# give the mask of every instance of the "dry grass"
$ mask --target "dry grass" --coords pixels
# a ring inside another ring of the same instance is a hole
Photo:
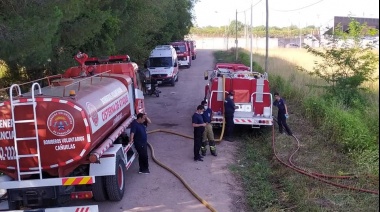
[[[309,53],[305,49],[279,48],[277,49],[270,49],[269,53],[268,70],[270,70],[269,74],[273,74],[278,75],[286,79],[292,78],[294,74],[299,75],[298,79],[294,82],[298,85],[301,85],[302,88],[304,84],[314,83],[323,84],[325,83],[314,79],[310,79],[310,76],[306,77],[302,75],[295,69],[295,65],[301,66],[307,70],[311,71],[313,69],[315,61],[320,62],[322,58],[319,58]],[[368,88],[374,91],[379,95],[379,79],[374,82],[366,82],[363,86]],[[289,66],[282,63],[281,64],[275,63],[276,59],[273,58],[279,58],[285,60],[289,62]],[[261,58],[255,58],[254,60],[264,67],[265,60],[262,56]],[[265,57],[265,50],[261,49],[257,49],[254,53]],[[374,74],[376,78],[379,76],[379,66]],[[379,53],[377,50],[376,52],[378,55]]]

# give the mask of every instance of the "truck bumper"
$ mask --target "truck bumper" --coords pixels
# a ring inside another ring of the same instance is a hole
[[[80,206],[68,207],[50,208],[37,209],[29,210],[12,210],[12,212],[31,212],[29,211],[38,212],[99,212],[98,205],[87,205],[85,206]]]
[[[168,84],[172,82],[170,81],[172,81],[174,77],[169,77],[167,78],[155,78],[155,80],[156,80],[158,85],[163,84]]]

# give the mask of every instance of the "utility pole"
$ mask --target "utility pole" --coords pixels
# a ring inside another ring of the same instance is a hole
[[[246,16],[246,11],[244,11],[244,32],[245,44],[245,48],[247,48],[247,34],[248,28],[247,30]]]
[[[236,47],[235,52],[236,50],[236,56],[235,61],[238,61],[238,37],[237,26],[238,28],[237,23],[237,15],[238,13],[236,8],[236,12],[235,25],[235,32],[236,36],[235,43]]]
[[[299,48],[303,48],[301,47],[302,45],[302,40],[301,36],[302,32],[301,25],[301,16],[299,12]]]
[[[227,52],[229,50],[228,45],[229,47],[229,37],[230,27],[231,21],[229,18],[228,22],[227,31]]]
[[[224,37],[226,38],[224,38],[226,45],[226,49],[228,52],[228,44],[227,31],[227,25],[225,25],[224,30]]]
[[[269,45],[268,43],[269,39],[268,41],[269,33],[269,7],[268,0],[266,0],[266,47],[265,64],[265,73],[267,73],[268,65],[268,51]]]
[[[250,37],[250,70],[252,73],[253,69],[253,51],[252,53],[253,49],[252,45],[253,35],[252,29],[253,23],[253,6],[251,3],[251,21],[250,26],[249,30],[250,29],[249,33]]]

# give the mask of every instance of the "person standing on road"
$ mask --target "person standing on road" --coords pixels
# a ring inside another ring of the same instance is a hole
[[[234,123],[234,119],[233,121],[235,109],[239,108],[235,105],[233,98],[234,96],[234,91],[229,91],[228,94],[227,98],[225,99],[224,106],[224,113],[226,128],[226,133],[224,137],[224,140],[226,140],[230,142],[233,142],[233,137]]]
[[[148,158],[147,145],[148,145],[147,140],[147,136],[146,127],[144,124],[145,120],[146,122],[146,117],[143,113],[139,113],[138,115],[137,113],[137,118],[131,123],[130,138],[129,144],[133,144],[134,143],[135,148],[138,153],[139,161],[139,173],[145,174],[149,174],[150,173],[149,168]]]
[[[286,120],[288,117],[288,111],[287,106],[284,99],[280,97],[279,93],[278,92],[274,93],[275,99],[276,100],[272,104],[278,108],[278,114],[277,119],[279,127],[279,130],[280,134],[283,134],[283,129],[284,127],[288,135],[292,136],[293,135],[290,129],[287,124]]]
[[[203,134],[203,140],[202,144],[201,149],[202,156],[205,156],[207,151],[206,147],[208,142],[210,149],[210,151],[213,156],[217,156],[215,143],[213,129],[211,123],[212,118],[213,114],[211,108],[208,108],[207,101],[202,101],[201,104],[202,105],[204,106],[204,111],[202,115],[203,116],[203,120],[206,124],[204,133]]]
[[[204,123],[202,115],[204,110],[204,106],[202,105],[198,105],[197,110],[193,115],[192,118],[192,125],[194,129],[194,161],[203,161],[202,158],[201,154],[200,156],[200,151],[202,144],[203,134],[205,129],[206,123]]]

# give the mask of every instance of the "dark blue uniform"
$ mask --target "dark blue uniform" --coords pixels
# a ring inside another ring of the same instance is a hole
[[[225,102],[224,103],[225,116],[226,130],[225,139],[227,140],[231,140],[233,135],[234,125],[234,121],[233,121],[235,109],[235,105],[234,101],[230,98],[226,98]]]
[[[292,135],[292,133],[286,122],[286,116],[285,118],[286,111],[285,104],[286,104],[284,99],[280,98],[280,100],[275,100],[272,104],[278,108],[278,116],[277,116],[279,128],[279,132],[282,133],[283,133],[283,129],[284,127],[288,135]]]
[[[135,148],[139,155],[139,172],[144,172],[149,171],[148,157],[147,148],[147,139],[146,126],[143,124],[138,123],[135,119],[131,124],[131,133],[134,133],[134,138],[133,136],[134,144]]]
[[[203,112],[202,116],[205,123],[211,123],[211,118],[212,110],[209,108],[208,108]]]
[[[194,160],[202,159],[201,158],[200,154],[201,144],[202,146],[203,133],[205,129],[204,125],[199,127],[194,127]],[[194,113],[192,117],[192,123],[197,124],[202,124],[204,123],[202,115],[197,113]]]

